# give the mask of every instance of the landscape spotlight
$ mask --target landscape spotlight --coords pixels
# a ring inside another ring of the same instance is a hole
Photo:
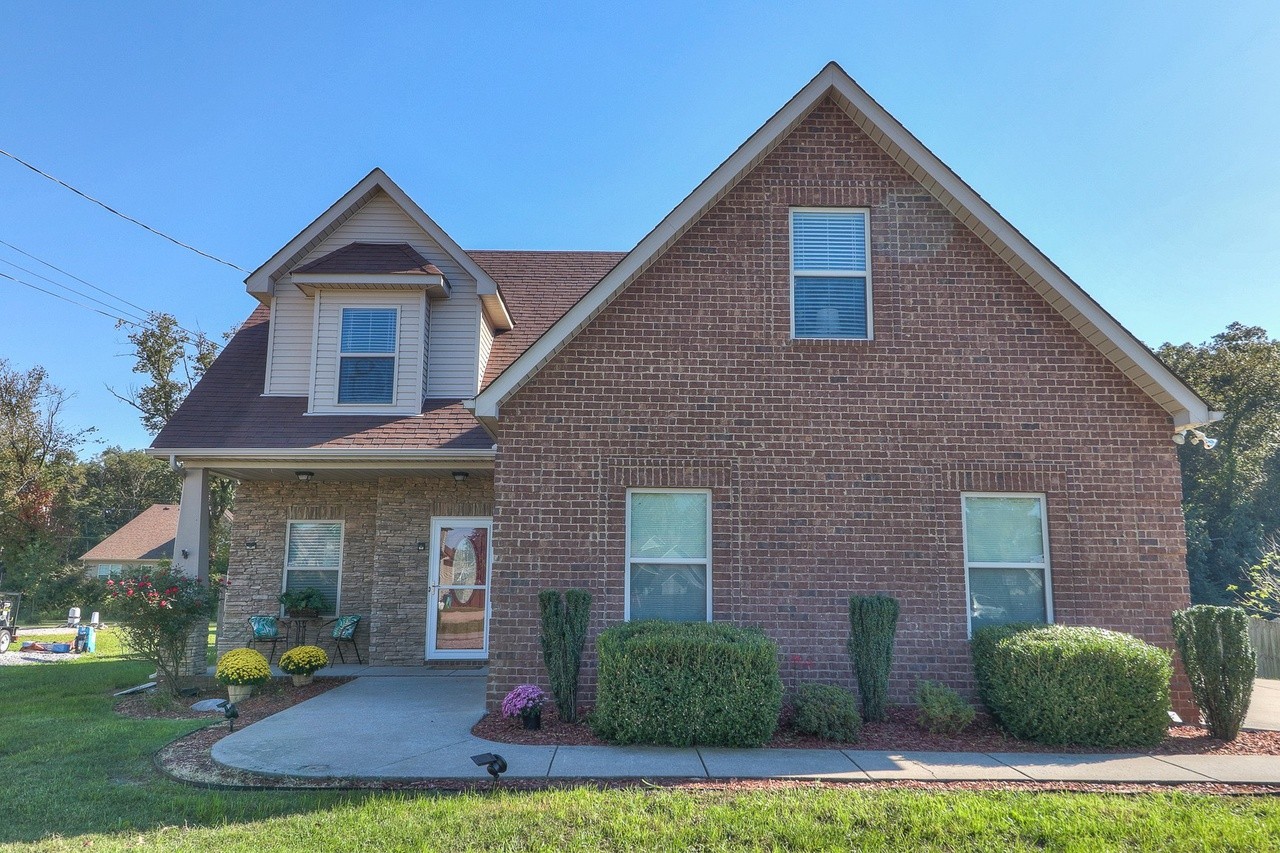
[[[234,731],[234,721],[238,718],[239,714],[235,704],[225,700],[220,706],[223,710],[224,715],[228,722],[229,726],[229,731]]]
[[[507,770],[507,763],[500,755],[492,753],[484,753],[471,756],[471,760],[478,766],[486,768],[488,773],[494,778],[495,782],[498,781],[500,774]]]

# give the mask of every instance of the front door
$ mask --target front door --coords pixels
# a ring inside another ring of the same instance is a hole
[[[439,517],[433,518],[427,628],[427,659],[487,659],[492,520],[480,517]]]

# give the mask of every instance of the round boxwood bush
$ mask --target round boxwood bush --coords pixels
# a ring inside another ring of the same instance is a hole
[[[853,742],[859,739],[862,724],[855,697],[850,691],[835,685],[811,683],[804,683],[798,686],[791,700],[795,714],[793,726],[798,732],[837,742]]]
[[[1094,628],[1058,626],[994,626],[977,631],[972,648],[979,691],[987,707],[1008,732],[1018,738],[1053,745],[1076,745],[1100,747],[1140,747],[1157,745],[1165,735],[1169,726],[1171,654],[1130,635]]]
[[[589,722],[600,737],[616,743],[640,743],[679,746],[700,745],[746,747],[763,746],[776,730],[782,699],[776,645],[759,630],[718,623],[676,623],[657,621],[641,621],[616,626],[603,631],[597,641],[598,663],[597,704]]]

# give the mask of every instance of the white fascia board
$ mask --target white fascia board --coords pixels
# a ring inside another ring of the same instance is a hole
[[[1017,260],[1009,265],[1025,278],[1038,277],[1176,402],[1165,407],[1174,418],[1184,411],[1189,420],[1209,421],[1208,405],[1159,361],[1150,350],[1115,320],[860,87],[842,68],[832,61],[669,214],[622,261],[474,399],[473,413],[484,424],[498,420],[500,404],[509,397],[710,207],[766,155],[811,110],[830,93],[862,116],[850,116],[889,154],[984,241],[1008,247]]]

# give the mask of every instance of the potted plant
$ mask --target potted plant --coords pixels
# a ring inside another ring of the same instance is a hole
[[[305,645],[293,648],[285,652],[280,661],[280,669],[291,676],[294,686],[303,686],[312,682],[315,672],[329,663],[326,653],[319,646]]]
[[[529,684],[522,684],[510,691],[504,699],[501,707],[503,716],[509,718],[520,717],[525,729],[536,730],[541,727],[541,708],[548,697],[545,692],[535,685]]]
[[[255,650],[246,648],[232,650],[224,654],[218,661],[215,676],[218,682],[228,687],[228,700],[233,704],[237,704],[250,696],[253,686],[266,683],[271,677],[270,667],[265,657]]]
[[[320,590],[314,587],[305,587],[294,591],[287,591],[281,594],[278,599],[287,616],[295,618],[315,618],[324,610],[326,603]]]

